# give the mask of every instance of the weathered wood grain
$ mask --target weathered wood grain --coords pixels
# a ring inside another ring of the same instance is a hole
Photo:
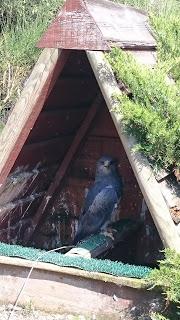
[[[44,194],[44,192],[38,192],[40,193],[35,193],[31,195],[25,197],[15,201],[13,201],[7,204],[2,205],[0,209],[0,215],[4,214],[6,212],[12,211],[13,209],[17,207],[21,207],[26,204],[32,203],[34,200],[39,198],[43,196]]]
[[[35,308],[48,311],[62,313],[80,314],[91,318],[111,320],[119,320],[120,316],[124,319],[130,320],[134,319],[133,311],[143,316],[151,311],[151,304],[156,300],[159,312],[162,307],[160,293],[155,291],[145,290],[146,284],[141,280],[116,277],[105,274],[101,274],[94,272],[88,272],[70,268],[62,268],[44,263],[35,263],[21,259],[15,258],[0,257],[0,301],[4,303],[14,303],[27,277],[31,267],[35,266],[30,278],[24,288],[23,293],[19,298],[19,305],[26,306],[30,304]]]
[[[43,106],[45,101],[66,61],[66,56],[65,54],[61,60],[61,55],[59,49],[45,49],[42,53],[31,74],[13,111],[10,116],[6,125],[0,137],[0,185],[4,182],[12,167],[18,155],[38,116]]]
[[[29,260],[25,260],[17,257],[10,257],[0,256],[0,272],[1,274],[2,267],[8,265],[13,268],[14,267],[22,267],[30,269],[33,265],[35,269],[40,270],[44,272],[48,271],[54,273],[59,273],[59,278],[62,274],[66,274],[72,276],[78,277],[82,277],[86,279],[92,279],[97,280],[104,281],[108,283],[113,283],[119,285],[123,285],[129,287],[140,289],[141,288],[147,288],[148,284],[145,280],[141,279],[132,278],[124,277],[119,277],[107,274],[105,274],[98,272],[90,272],[74,268],[68,267],[60,267],[56,265],[48,263],[40,262],[34,262]]]
[[[156,64],[157,57],[157,53],[156,51],[148,50],[135,50],[133,47],[133,50],[126,50],[126,51],[131,53],[137,60],[139,62],[147,66],[152,67]]]
[[[133,151],[133,147],[135,146],[136,142],[133,137],[129,137],[124,133],[122,121],[122,114],[116,113],[113,109],[116,105],[112,97],[113,95],[118,94],[122,94],[118,87],[115,77],[112,70],[110,66],[105,59],[103,52],[94,52],[88,51],[87,55],[105,100],[111,116],[115,125],[129,160],[144,197],[160,236],[164,246],[174,249],[178,252],[180,252],[180,238],[175,227],[164,199],[147,159],[142,156],[142,154]]]

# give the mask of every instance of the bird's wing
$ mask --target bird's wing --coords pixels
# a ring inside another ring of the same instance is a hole
[[[98,192],[93,201],[86,212],[82,215],[79,224],[78,233],[79,237],[83,238],[91,234],[97,233],[101,228],[104,224],[107,221],[111,219],[111,215],[113,212],[115,207],[119,200],[116,192],[113,186],[111,185],[105,187],[99,192]]]

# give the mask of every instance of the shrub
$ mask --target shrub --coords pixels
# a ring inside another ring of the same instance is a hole
[[[117,78],[123,81],[130,89],[132,93],[132,98],[131,98],[124,94],[120,95],[116,97],[119,102],[116,112],[122,112],[124,118],[123,122],[127,131],[135,136],[138,142],[137,148],[145,154],[154,165],[159,167],[168,168],[172,166],[179,166],[180,152],[180,127],[179,129],[180,117],[179,107],[180,103],[180,97],[178,93],[178,86],[174,84],[169,85],[167,82],[166,68],[164,68],[160,65],[158,65],[153,69],[148,68],[137,63],[131,54],[128,54],[120,49],[115,48],[106,56],[112,67]]]
[[[180,40],[180,5],[179,1],[173,0],[168,1],[160,0],[155,1],[141,0],[115,0],[113,1],[132,5],[141,9],[145,9],[149,15],[151,28],[157,41],[158,52],[158,58],[157,65],[154,70],[149,70],[148,68],[140,66],[131,56],[118,49],[113,49],[109,56],[107,57],[113,68],[116,74],[117,78],[123,80],[130,88],[133,96],[132,100],[124,95],[118,97],[119,103],[119,108],[115,111],[120,112],[124,115],[124,121],[125,129],[136,137],[137,141],[137,148],[148,157],[154,167],[172,168],[180,165],[180,130],[179,126],[180,114]],[[167,85],[167,75],[175,80],[175,85]]]
[[[156,287],[160,288],[168,303],[167,304],[171,302],[176,304],[176,309],[174,308],[173,312],[169,315],[172,320],[174,320],[179,319],[180,315],[180,254],[178,254],[172,250],[166,248],[165,253],[165,258],[166,259],[159,261],[159,269],[155,269],[149,274],[148,278]],[[152,320],[166,320],[166,318],[162,315],[153,314],[152,316]],[[165,312],[166,314],[166,309]]]
[[[150,25],[154,35],[157,41],[158,49],[158,60],[166,65],[167,69],[172,75],[176,80],[180,81],[180,4],[179,0],[124,0],[112,0],[115,2],[123,3],[129,5],[145,10],[149,14]]]

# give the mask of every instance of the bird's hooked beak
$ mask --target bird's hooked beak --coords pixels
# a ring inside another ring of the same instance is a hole
[[[107,168],[111,167],[110,166],[110,162],[111,161],[107,160],[104,162],[104,166]]]

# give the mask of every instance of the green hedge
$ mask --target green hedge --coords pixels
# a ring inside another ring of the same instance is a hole
[[[167,308],[169,304],[170,303],[175,303],[174,308],[172,308],[169,311],[165,309],[164,311],[164,315],[168,316],[172,320],[176,320],[180,319],[180,254],[178,254],[170,249],[166,249],[165,252],[165,259],[160,261],[159,262],[159,269],[156,269],[152,270],[148,277],[149,280],[154,284],[153,287],[155,286],[161,289],[165,298],[167,301]],[[152,316],[152,320],[166,320],[166,319],[163,315],[159,315],[155,314],[153,315]]]
[[[122,51],[115,48],[112,51],[107,57],[113,68],[117,78],[123,80],[130,89],[132,93],[132,100],[124,95],[117,97],[119,104],[116,111],[123,113],[125,129],[136,137],[138,143],[137,148],[148,157],[154,167],[167,168],[180,167],[180,65],[180,2],[176,0],[160,0],[156,1],[142,0],[113,0],[116,2],[127,4],[145,10],[149,15],[149,19],[150,25],[156,39],[158,50],[157,49],[158,63],[154,70],[149,70],[148,68],[140,66],[131,55],[126,54]],[[170,84],[167,84],[167,74],[171,80]]]
[[[150,159],[153,165],[164,168],[174,167],[180,165],[180,112],[179,108],[180,104],[180,100],[179,89],[177,85],[168,83],[166,68],[159,64],[153,69],[138,64],[131,54],[128,54],[120,49],[115,48],[106,56],[112,67],[117,78],[121,80],[128,86],[132,93],[132,97],[129,97],[123,94],[116,97],[119,103],[115,111],[123,113],[124,118],[123,122],[126,130],[135,136],[138,142],[137,148]]]

